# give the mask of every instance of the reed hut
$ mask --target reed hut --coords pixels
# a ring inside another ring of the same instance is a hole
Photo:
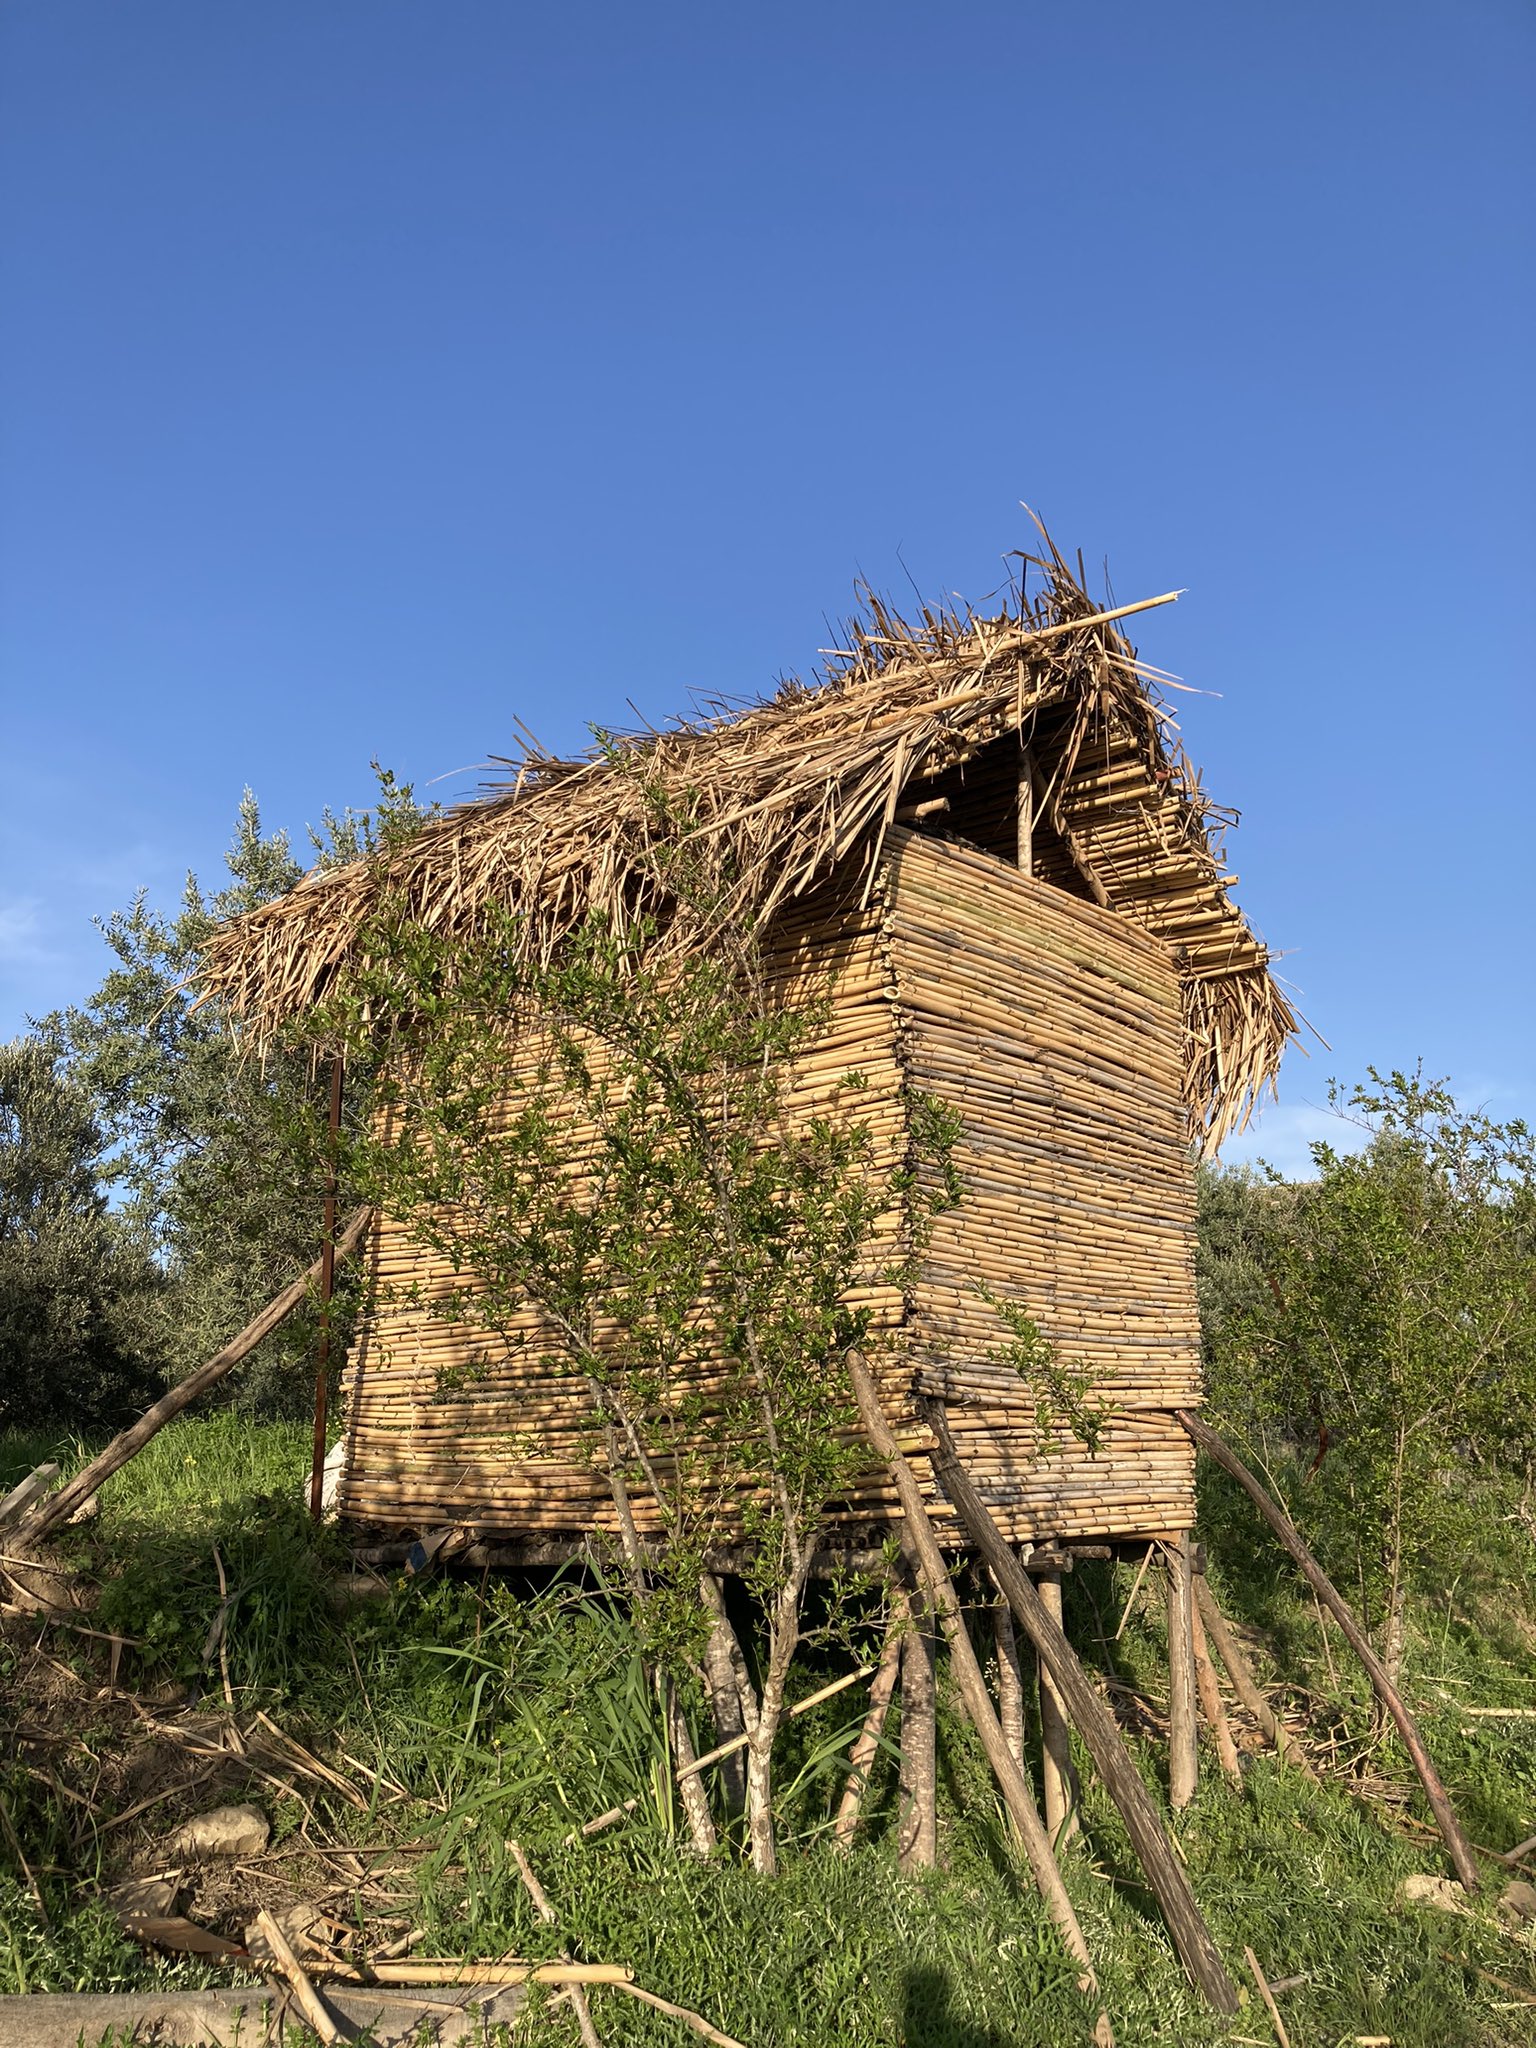
[[[1119,1542],[1187,1532],[1194,1518],[1193,1446],[1172,1415],[1202,1398],[1193,1262],[1196,1159],[1245,1121],[1297,1026],[1261,943],[1232,902],[1220,845],[1229,817],[1208,800],[1179,746],[1157,673],[1137,658],[1122,621],[1153,603],[1105,609],[1054,550],[1028,561],[996,614],[926,611],[910,622],[872,599],[813,685],[790,682],[748,708],[719,703],[673,728],[630,735],[622,748],[644,751],[647,779],[686,792],[694,850],[717,874],[727,915],[754,917],[787,973],[824,972],[832,1001],[822,1063],[864,1074],[858,1114],[899,1150],[914,1090],[931,1093],[960,1113],[959,1204],[939,1219],[915,1286],[871,1293],[890,1413],[929,1393],[945,1398],[959,1450],[1003,1531],[1015,1542]],[[644,907],[641,857],[655,820],[607,749],[566,761],[530,745],[478,799],[434,820],[386,859],[312,874],[290,894],[222,928],[206,951],[205,986],[258,1044],[321,1000],[358,947],[384,892],[435,932],[471,937],[491,904],[513,908],[528,945],[549,952],[591,911],[622,922]],[[445,1367],[485,1349],[486,1334],[449,1327],[407,1296],[452,1284],[387,1216],[367,1245],[368,1302],[346,1376],[345,1515],[402,1531],[460,1524],[514,1554],[552,1558],[613,1523],[585,1396],[531,1347],[510,1348],[444,1398]],[[1095,1455],[1067,1435],[1040,1450],[1030,1390],[990,1358],[1001,1332],[979,1282],[1024,1305],[1061,1357],[1086,1367],[1109,1416]],[[898,1514],[883,1477],[835,1508],[834,1529],[855,1549]],[[929,1493],[941,1534],[959,1543],[959,1527],[936,1488]]]

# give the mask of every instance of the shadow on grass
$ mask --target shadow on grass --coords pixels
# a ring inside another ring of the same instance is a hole
[[[990,2029],[979,2028],[953,2011],[949,1977],[942,1971],[932,1967],[918,1967],[907,1971],[904,1982],[902,2042],[905,2048],[1011,2048],[1003,2036]]]

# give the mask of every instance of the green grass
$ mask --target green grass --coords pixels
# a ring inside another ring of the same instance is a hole
[[[391,1912],[425,1928],[427,1952],[480,1956],[576,1952],[633,1966],[638,1981],[701,2012],[744,2042],[824,2048],[905,2042],[912,2048],[1061,2048],[1091,2039],[1092,2018],[1009,1842],[976,1740],[946,1705],[941,1721],[942,1870],[914,1881],[893,1867],[894,1765],[881,1759],[868,1835],[852,1858],[836,1857],[824,1841],[858,1693],[830,1700],[786,1728],[777,1760],[784,1869],[776,1880],[757,1879],[730,1851],[702,1864],[684,1848],[658,1713],[622,1608],[594,1584],[397,1580],[375,1598],[338,1605],[336,1539],[312,1533],[301,1507],[307,1432],[222,1416],[172,1426],[109,1488],[98,1525],[69,1539],[102,1579],[101,1620],[144,1641],[127,1675],[147,1685],[173,1680],[221,1711],[220,1679],[201,1651],[219,1602],[215,1545],[231,1592],[227,1653],[242,1707],[260,1705],[370,1794],[375,1810],[361,1814],[304,1785],[321,1832],[400,1847]],[[1236,1795],[1212,1767],[1175,1830],[1219,1947],[1239,1979],[1247,1943],[1272,1977],[1305,1977],[1280,1999],[1295,2048],[1325,2048],[1375,2032],[1402,2048],[1482,2048],[1536,2041],[1531,2015],[1475,1972],[1536,1989],[1534,1945],[1492,1924],[1399,1905],[1403,1877],[1446,1868],[1432,1834],[1410,1835],[1336,1780],[1314,1788],[1260,1758]],[[1444,1695],[1478,1704],[1532,1703],[1530,1559],[1521,1533],[1500,1523],[1447,1599],[1423,1600],[1408,1683],[1433,1749],[1475,1839],[1501,1848],[1536,1828],[1536,1752],[1529,1726],[1463,1716]],[[49,1932],[0,1841],[0,1989],[146,1982],[157,1967],[119,1940],[92,1893],[116,1867],[67,1802],[10,1764],[0,1784],[54,1919]],[[1085,1835],[1065,1865],[1122,2048],[1270,2039],[1261,2006],[1217,2022],[1185,1983],[1119,1821],[1089,1780]],[[1263,1627],[1292,1681],[1306,1688],[1315,1727],[1349,1746],[1373,1743],[1371,1704],[1336,1646],[1331,1680],[1312,1608],[1237,1501],[1218,1487],[1204,1501],[1214,1580],[1231,1614]],[[1144,1591],[1120,1641],[1107,1648],[1135,1573],[1086,1567],[1067,1579],[1069,1629],[1090,1661],[1161,1699],[1167,1662],[1157,1602]],[[677,2024],[600,1990],[593,2005],[605,2044],[678,2042]],[[527,1848],[561,1916],[551,1929],[534,1917],[504,1843],[512,1834]],[[1363,1784],[1409,1778],[1393,1742],[1361,1748]],[[633,1796],[631,1818],[590,1842],[567,1843],[578,1822]],[[298,1847],[299,1804],[257,1783],[286,1849]],[[84,1727],[79,1739],[99,1759],[132,1732]],[[1162,1762],[1156,1743],[1132,1745],[1159,1800]],[[91,1674],[97,1651],[55,1640],[53,1654]],[[798,1683],[807,1693],[837,1667],[808,1657]],[[570,2039],[568,2015],[548,2012],[538,2039]],[[367,1893],[338,1909],[367,1919],[385,1908]]]

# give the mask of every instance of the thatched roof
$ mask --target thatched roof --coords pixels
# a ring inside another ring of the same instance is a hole
[[[628,919],[643,896],[635,877],[654,873],[657,833],[684,834],[713,877],[726,915],[763,919],[849,862],[873,871],[899,807],[922,800],[926,784],[1002,741],[1032,747],[1040,783],[1038,805],[1088,892],[1173,945],[1183,966],[1189,1032],[1187,1102],[1208,1148],[1244,1122],[1298,1024],[1268,969],[1268,953],[1229,898],[1219,841],[1232,816],[1209,803],[1180,747],[1154,671],[1140,662],[1116,621],[1146,604],[1105,611],[1052,548],[1045,559],[1019,558],[1044,577],[1033,601],[1017,589],[996,616],[927,611],[911,624],[872,598],[815,685],[787,682],[767,701],[742,709],[722,705],[668,730],[633,733],[569,761],[532,749],[507,765],[507,780],[431,822],[383,859],[314,871],[289,894],[219,929],[205,950],[202,985],[260,1043],[321,1001],[385,897],[434,930],[471,937],[489,904],[513,907],[530,947],[546,953],[591,911]],[[675,795],[669,822],[658,815],[657,790]]]

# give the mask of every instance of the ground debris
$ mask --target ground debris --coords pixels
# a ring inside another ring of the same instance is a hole
[[[270,1838],[270,1824],[260,1809],[250,1804],[221,1806],[188,1820],[170,1834],[164,1843],[164,1857],[170,1864],[185,1865],[221,1859],[239,1859],[262,1855]]]
[[[1399,1899],[1405,1903],[1429,1904],[1442,1911],[1469,1916],[1471,1911],[1464,1888],[1456,1881],[1437,1875],[1415,1873],[1404,1879],[1398,1889]]]

